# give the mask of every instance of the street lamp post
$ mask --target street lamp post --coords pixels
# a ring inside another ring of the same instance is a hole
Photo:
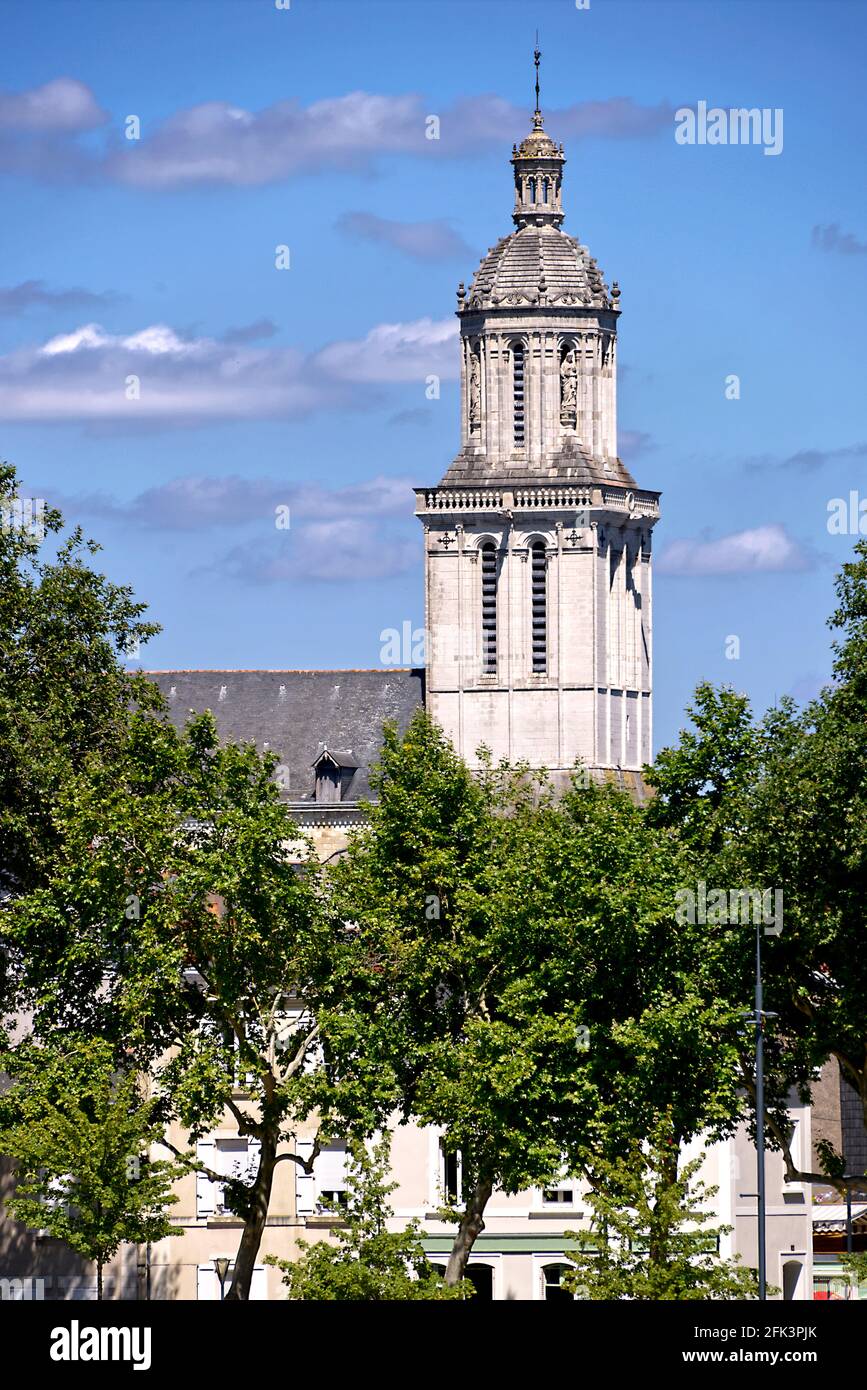
[[[762,926],[761,917],[757,913],[756,932],[755,1006],[753,1015],[747,1017],[747,1023],[755,1026],[756,1033],[755,1050],[756,1098],[757,1202],[759,1300],[767,1301],[766,1254],[765,1138],[764,1109],[764,1019],[778,1017],[775,1013],[765,1012],[763,1008],[763,995],[761,965],[761,944]]]
[[[214,1265],[220,1284],[220,1301],[224,1301],[224,1291],[226,1278],[231,1261],[228,1257],[220,1257],[214,1259]]]
[[[853,1254],[852,1210],[852,1189],[851,1184],[847,1184],[846,1191],[846,1234],[847,1254]]]

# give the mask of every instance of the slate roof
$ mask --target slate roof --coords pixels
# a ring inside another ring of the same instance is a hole
[[[324,747],[313,762],[315,768],[323,761],[329,761],[336,767],[348,770],[357,768],[359,764],[356,758],[347,752],[337,751]]]
[[[578,240],[556,227],[527,225],[509,234],[488,251],[476,272],[467,295],[467,308],[471,310],[489,306],[535,303],[577,305],[602,309],[616,308],[596,261]]]
[[[456,487],[485,485],[498,486],[509,485],[533,487],[543,483],[554,482],[579,486],[598,486],[609,485],[633,488],[637,486],[633,476],[620,459],[595,457],[578,439],[569,436],[559,450],[546,454],[538,463],[518,457],[508,461],[490,459],[471,447],[458,453],[441,480],[438,487]]]
[[[378,757],[383,722],[395,719],[401,732],[424,701],[424,671],[419,669],[382,668],[367,670],[187,670],[146,672],[166,697],[172,722],[180,728],[191,712],[213,711],[221,740],[254,743],[260,752],[267,743],[284,768],[277,775],[289,801],[313,801],[314,783],[313,764],[325,744],[359,764],[343,796],[344,803],[370,795],[369,770]]]

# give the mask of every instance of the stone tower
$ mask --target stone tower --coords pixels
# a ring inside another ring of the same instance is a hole
[[[609,289],[587,246],[561,230],[564,151],[546,132],[539,107],[537,54],[537,102],[531,131],[512,155],[515,191],[514,230],[488,251],[468,288],[458,287],[461,365],[461,448],[438,487],[416,490],[416,511],[424,527],[428,709],[472,767],[481,743],[499,757],[548,768],[562,783],[578,759],[599,777],[604,769],[638,769],[651,758],[652,706],[651,535],[659,514],[658,493],[639,489],[616,453],[616,340],[620,293],[616,281]]]

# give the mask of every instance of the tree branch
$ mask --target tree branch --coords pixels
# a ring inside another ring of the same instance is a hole
[[[305,1159],[296,1153],[288,1152],[277,1156],[274,1161],[275,1165],[282,1161],[292,1161],[305,1171],[307,1176],[311,1176],[315,1161],[321,1152],[320,1137],[318,1132],[313,1141],[313,1149],[309,1158]]]
[[[781,1128],[775,1116],[765,1108],[765,1123],[778,1144],[783,1158],[786,1181],[833,1186],[843,1193],[848,1188],[863,1186],[867,1183],[867,1174],[835,1177],[826,1173],[800,1169],[796,1167],[792,1158],[789,1137]],[[755,1084],[742,1057],[740,1063],[746,1087],[754,1102],[756,1093]]]

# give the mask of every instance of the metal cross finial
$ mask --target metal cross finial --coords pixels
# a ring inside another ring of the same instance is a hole
[[[536,99],[535,106],[535,114],[540,115],[540,96],[539,73],[541,53],[538,47],[539,38],[537,29],[536,34],[536,44],[534,54],[534,61],[536,74],[535,89],[535,95]]]

